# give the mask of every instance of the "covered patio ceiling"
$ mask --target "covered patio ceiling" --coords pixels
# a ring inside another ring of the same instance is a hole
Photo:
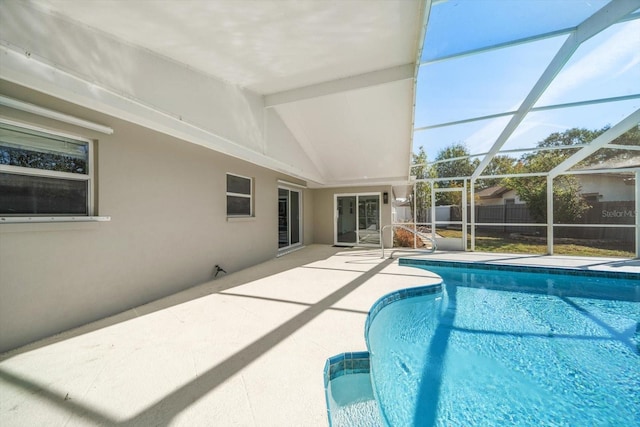
[[[428,2],[417,0],[379,1],[316,1],[258,0],[254,1],[74,0],[3,0],[0,30],[3,61],[1,78],[95,110],[119,117],[308,181],[310,186],[337,186],[408,182],[415,80]],[[214,98],[231,100],[228,112],[216,105]]]

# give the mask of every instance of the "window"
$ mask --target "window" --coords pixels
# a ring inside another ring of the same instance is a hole
[[[45,215],[68,216],[89,216],[91,211],[91,185],[92,181],[91,142],[67,136],[58,135],[22,125],[15,125],[1,120],[0,125],[0,216],[32,216]]]
[[[601,197],[599,193],[583,193],[582,196],[584,200],[588,203],[595,203],[599,202],[600,197]]]
[[[227,217],[249,217],[253,216],[253,183],[251,178],[244,177],[236,175],[227,174],[226,192],[227,202]]]

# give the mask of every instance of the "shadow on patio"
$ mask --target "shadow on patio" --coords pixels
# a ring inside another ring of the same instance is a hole
[[[359,251],[344,251],[336,258],[336,248],[312,247],[299,252],[194,288],[105,320],[5,354],[0,365],[0,377],[3,400],[1,416],[4,425],[24,425],[46,420],[51,424],[154,425],[213,423],[217,425],[282,425],[288,421],[298,425],[325,425],[326,421],[321,376],[321,368],[325,358],[340,351],[364,348],[363,323],[371,303],[383,293],[403,282],[425,281],[422,275],[405,277],[379,274],[390,267],[398,268],[394,261],[375,258],[369,263],[349,263],[361,258]]]

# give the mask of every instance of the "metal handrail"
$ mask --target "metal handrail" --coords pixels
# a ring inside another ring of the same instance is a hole
[[[383,234],[385,229],[390,228],[401,228],[405,230],[410,232],[416,236],[423,238],[427,240],[431,243],[431,248],[426,250],[420,250],[416,251],[416,252],[433,254],[437,250],[437,246],[436,242],[432,237],[427,235],[423,233],[400,224],[389,224],[382,227],[380,234],[382,258],[385,258],[384,251],[384,241]],[[391,252],[390,258],[392,258],[394,253],[398,251],[396,250]]]

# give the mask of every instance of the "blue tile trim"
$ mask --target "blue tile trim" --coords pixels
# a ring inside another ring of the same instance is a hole
[[[351,352],[343,353],[333,356],[326,360],[323,372],[324,380],[324,388],[328,419],[330,427],[332,426],[332,420],[329,395],[329,382],[334,379],[344,375],[366,373],[370,373],[370,363],[369,352],[365,351],[359,352]]]
[[[373,320],[383,308],[392,303],[409,298],[439,293],[442,293],[442,281],[440,283],[417,287],[403,289],[384,295],[375,302],[369,312],[365,324],[365,339],[368,348],[368,336],[369,328]]]
[[[445,261],[404,258],[399,258],[399,265],[410,266],[431,266],[461,268],[488,270],[495,270],[519,272],[565,275],[585,277],[595,277],[617,279],[640,280],[640,273],[628,272],[620,272],[596,270],[590,270],[577,268],[515,265],[510,265],[480,262]]]
[[[326,360],[324,371],[324,381],[325,389],[328,385],[328,382],[343,375],[357,373],[368,373],[370,368],[369,359],[369,352],[365,351],[360,352],[353,352],[341,353]]]

